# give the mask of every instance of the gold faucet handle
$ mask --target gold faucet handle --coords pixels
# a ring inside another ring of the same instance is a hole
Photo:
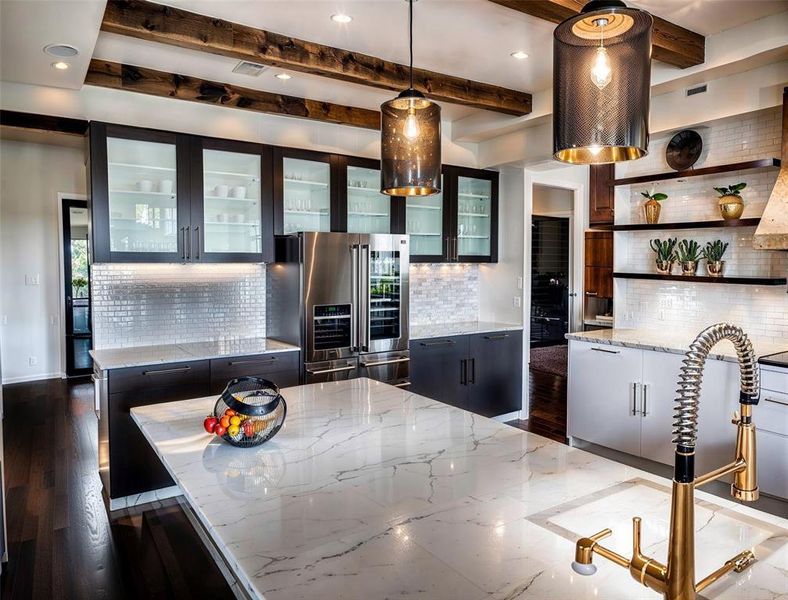
[[[739,424],[740,420],[740,416],[738,411],[734,411],[732,419],[732,424],[737,425]]]
[[[633,552],[633,557],[637,556],[641,556],[641,517],[634,517],[633,520],[632,542]]]
[[[611,528],[606,528],[593,535],[587,538],[595,542],[597,542],[608,537],[613,534]]]

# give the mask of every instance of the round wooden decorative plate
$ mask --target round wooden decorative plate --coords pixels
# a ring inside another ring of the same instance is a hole
[[[696,163],[702,152],[703,145],[701,136],[695,130],[682,130],[673,137],[668,144],[666,151],[666,159],[669,166],[675,170],[682,171],[690,168]]]

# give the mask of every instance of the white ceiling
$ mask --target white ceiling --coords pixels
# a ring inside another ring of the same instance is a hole
[[[235,60],[106,33],[97,34],[105,0],[0,0],[2,35],[0,79],[79,89],[95,42],[95,57],[226,82],[247,87],[374,109],[391,96],[391,92],[295,72],[291,81],[280,81],[273,76],[282,70],[267,69],[258,79],[231,73]],[[534,93],[550,87],[552,72],[552,24],[497,5],[487,0],[419,0],[414,6],[415,63],[418,67]],[[407,3],[401,0],[169,0],[165,2],[184,9],[402,63],[407,63]],[[788,9],[787,0],[632,0],[631,4],[646,9],[686,27],[708,35]],[[49,66],[53,60],[42,52],[43,45],[54,42],[74,43],[83,52],[67,72],[56,71]],[[444,103],[444,118],[450,121],[468,116],[476,110]],[[353,16],[351,24],[339,25],[329,19],[337,11]],[[509,53],[522,49],[531,56],[525,60],[514,60]]]

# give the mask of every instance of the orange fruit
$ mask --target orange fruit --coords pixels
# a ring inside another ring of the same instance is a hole
[[[228,428],[229,428],[230,424],[230,417],[226,416],[223,416],[220,421],[220,423],[223,427]]]

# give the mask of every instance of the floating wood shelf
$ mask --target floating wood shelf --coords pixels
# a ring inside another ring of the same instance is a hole
[[[703,176],[737,171],[767,168],[773,168],[780,167],[781,163],[779,159],[773,158],[762,159],[728,164],[681,171],[675,171],[638,176],[612,180],[611,186],[619,186],[650,182]]]
[[[772,286],[786,285],[788,282],[787,278],[771,277],[719,277],[697,276],[671,275],[662,275],[654,273],[635,273],[613,272],[613,278],[637,279],[694,282],[703,283],[731,284]]]
[[[729,227],[744,227],[757,226],[760,222],[760,217],[750,218],[730,220],[702,221],[666,223],[648,224],[629,224],[615,225],[612,227],[613,231],[636,231],[659,230],[684,229],[720,228]]]

